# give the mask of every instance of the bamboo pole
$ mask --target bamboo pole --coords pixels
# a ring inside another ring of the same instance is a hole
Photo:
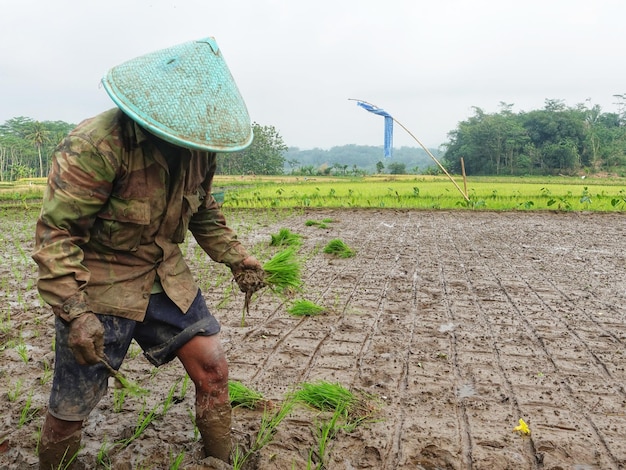
[[[463,181],[464,187],[464,192],[466,196],[468,195],[467,184],[465,168],[463,156],[460,159],[461,164]]]
[[[422,148],[438,166],[444,173],[454,185],[464,198],[465,200],[469,202],[469,198],[466,192],[461,189],[457,183],[447,171],[436,158],[432,154],[427,147],[426,148],[418,138],[412,133],[400,122],[396,118],[392,117],[393,121],[395,122],[407,132]],[[362,102],[378,108],[378,106],[363,100],[353,99],[349,99],[349,100]]]

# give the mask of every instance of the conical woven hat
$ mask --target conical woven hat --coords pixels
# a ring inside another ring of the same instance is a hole
[[[244,150],[251,142],[253,137],[249,115],[244,101],[214,39],[205,38],[158,51],[130,60],[111,69],[102,80],[105,89],[117,106],[144,128],[167,141],[180,146],[192,149],[223,152]]]

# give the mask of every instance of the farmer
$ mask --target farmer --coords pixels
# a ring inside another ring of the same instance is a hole
[[[196,386],[196,423],[200,431],[206,455],[228,462],[231,450],[231,409],[228,396],[228,365],[219,339],[220,324],[210,313],[179,248],[188,229],[212,260],[228,265],[243,292],[252,291],[264,284],[248,280],[264,278],[261,264],[243,248],[210,192],[216,167],[216,152],[232,152],[246,148],[252,140],[250,120],[244,102],[213,38],[190,42],[133,59],[110,70],[101,82],[117,107],[80,123],[54,151],[43,207],[36,228],[36,244],[33,256],[39,267],[38,290],[55,314],[56,348],[54,379],[39,448],[40,469],[58,468],[62,460],[66,462],[79,451],[83,422],[106,392],[111,369],[119,369],[132,339],[137,341],[149,361],[157,367],[178,357]]]

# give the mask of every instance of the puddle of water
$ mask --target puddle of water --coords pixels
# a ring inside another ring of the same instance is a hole
[[[439,328],[439,332],[448,332],[454,330],[455,326],[454,323],[450,323],[452,322],[446,324],[442,324]]]
[[[459,398],[468,398],[476,395],[476,392],[472,384],[464,384],[460,386],[458,390],[458,394]]]

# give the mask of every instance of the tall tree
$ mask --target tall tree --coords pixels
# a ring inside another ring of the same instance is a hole
[[[44,177],[44,169],[42,155],[42,148],[49,140],[49,131],[43,123],[39,121],[32,121],[26,130],[25,139],[34,145],[37,150],[39,163],[39,177]]]
[[[276,129],[272,126],[262,126],[253,122],[253,132],[254,136],[251,145],[243,151],[229,154],[222,154],[218,160],[218,172],[225,174],[245,174],[268,175],[279,175],[284,173],[284,166],[285,160],[284,153],[288,150],[282,138]]]

